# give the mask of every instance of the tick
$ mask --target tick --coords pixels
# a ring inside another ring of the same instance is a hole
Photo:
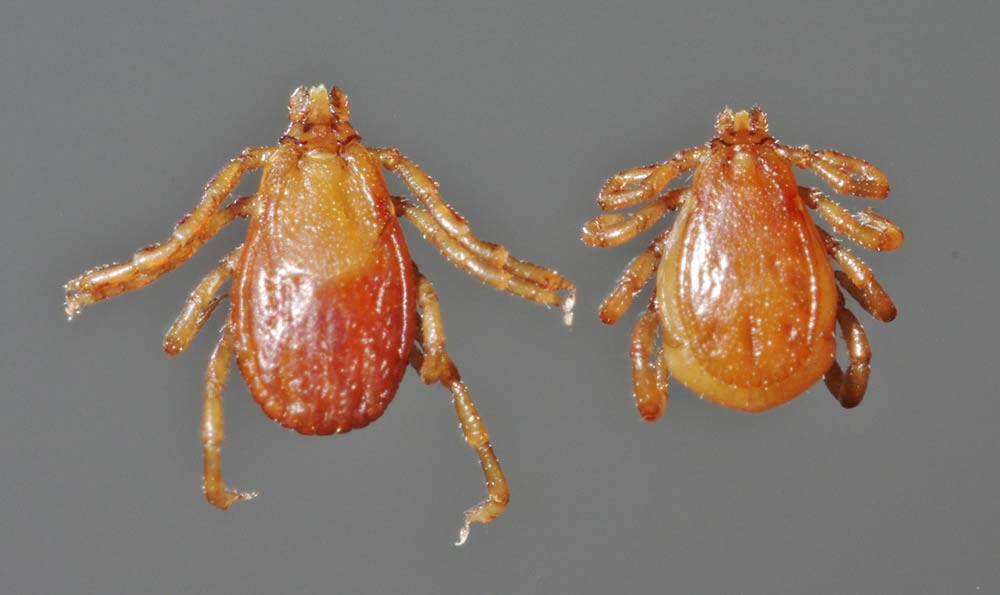
[[[168,241],[139,250],[130,261],[91,270],[66,284],[66,312],[70,318],[83,306],[145,286],[184,263],[216,233],[236,218],[249,218],[247,238],[197,285],[163,340],[164,351],[173,356],[184,351],[226,295],[219,292],[228,279],[231,306],[206,371],[201,438],[204,460],[204,494],[212,505],[222,510],[256,495],[225,488],[219,455],[223,439],[222,391],[233,354],[253,397],[271,419],[304,435],[330,435],[364,427],[381,416],[396,393],[408,363],[426,383],[440,383],[449,390],[467,444],[478,453],[489,497],[466,512],[458,543],[466,541],[471,523],[491,523],[506,507],[510,493],[486,429],[446,348],[438,298],[432,285],[412,261],[397,217],[404,217],[452,263],[492,287],[541,304],[562,307],[567,325],[571,322],[574,288],[570,281],[551,270],[513,258],[503,246],[477,239],[464,219],[442,200],[436,183],[397,149],[366,147],[350,123],[348,99],[339,88],[299,87],[289,100],[290,126],[276,147],[247,148],[210,180],[198,205],[178,222]],[[224,203],[245,173],[262,168],[258,192]],[[381,167],[400,176],[420,204],[389,194]]]
[[[881,171],[863,160],[833,151],[781,145],[769,134],[766,115],[756,106],[750,112],[725,110],[717,118],[714,137],[707,145],[683,150],[667,161],[624,171],[610,178],[599,191],[598,204],[605,212],[640,206],[632,214],[606,213],[586,223],[581,236],[587,245],[605,247],[626,243],[672,210],[679,210],[672,229],[660,234],[632,261],[600,308],[601,321],[614,325],[655,273],[655,291],[632,332],[630,355],[636,406],[643,419],[659,420],[666,406],[669,374],[699,394],[726,407],[755,412],[778,406],[804,392],[821,378],[844,408],[854,407],[863,399],[869,376],[870,348],[861,324],[846,306],[838,283],[876,319],[887,323],[896,317],[895,306],[868,266],[813,222],[807,209],[815,209],[834,231],[871,250],[888,251],[900,248],[904,235],[895,224],[869,210],[852,215],[817,190],[797,185],[792,166],[811,170],[842,194],[884,200],[890,185]],[[835,359],[835,326],[846,341],[850,362],[845,372]],[[694,169],[690,185],[662,191],[674,178]],[[831,258],[841,270],[833,271]]]

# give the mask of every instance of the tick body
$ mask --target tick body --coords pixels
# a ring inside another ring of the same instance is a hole
[[[341,90],[318,87],[296,89],[289,102],[290,127],[276,147],[248,149],[222,169],[207,186],[201,202],[178,223],[169,241],[142,249],[128,262],[100,267],[69,282],[66,287],[67,314],[71,317],[83,306],[145,286],[183,263],[224,226],[239,217],[250,219],[246,240],[197,285],[164,340],[164,348],[171,356],[184,351],[225,296],[219,292],[229,279],[232,305],[207,370],[203,406],[204,493],[211,504],[224,509],[255,494],[226,489],[222,478],[220,448],[224,438],[221,394],[233,354],[252,395],[271,419],[302,434],[334,434],[364,427],[381,416],[393,398],[408,364],[416,369],[425,383],[440,383],[449,390],[467,443],[478,455],[488,489],[488,498],[466,512],[459,543],[465,542],[472,522],[489,523],[503,512],[510,494],[486,429],[446,349],[438,299],[433,287],[412,261],[397,217],[405,217],[454,264],[491,286],[535,302],[562,308],[567,325],[571,320],[574,285],[551,270],[516,259],[501,246],[475,238],[464,219],[443,201],[434,182],[398,150],[366,148],[350,123],[347,99]],[[263,168],[258,192],[223,204],[244,173]],[[399,174],[421,205],[388,194],[381,169]]]
[[[271,419],[304,434],[329,434],[363,427],[380,416],[394,395],[407,365],[414,338],[416,282],[408,250],[375,159],[359,143],[351,143],[339,152],[325,148],[304,148],[288,143],[281,146],[262,176],[263,209],[249,224],[247,240],[233,279],[232,301],[236,358],[251,393]]]
[[[662,416],[667,402],[667,381],[670,374],[702,396],[725,406],[748,411],[764,411],[794,398],[822,378],[845,408],[859,404],[868,382],[870,352],[862,327],[844,303],[838,283],[878,320],[889,321],[895,317],[895,306],[865,264],[814,223],[808,211],[815,208],[834,230],[874,250],[894,250],[902,244],[903,234],[893,223],[869,211],[853,216],[817,191],[797,185],[792,166],[810,168],[844,194],[884,199],[890,188],[882,172],[864,161],[830,151],[816,151],[779,145],[769,134],[765,114],[756,108],[750,112],[722,112],[717,121],[715,138],[706,146],[685,150],[667,162],[629,170],[610,178],[597,199],[605,211],[643,204],[629,217],[614,212],[597,217],[584,227],[582,240],[593,246],[622,244],[650,226],[670,210],[679,209],[672,229],[658,236],[625,272],[599,312],[604,323],[615,324],[644,285],[655,276],[655,290],[633,333],[631,351],[635,400],[641,416],[652,421]],[[851,362],[845,373],[835,361],[835,331],[838,323],[847,342]],[[661,192],[674,177],[694,169],[690,185]],[[831,258],[841,270],[833,271]]]

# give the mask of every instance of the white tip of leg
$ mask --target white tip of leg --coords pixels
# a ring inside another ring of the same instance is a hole
[[[461,529],[459,533],[459,540],[454,544],[457,546],[462,546],[467,540],[469,535],[470,529],[470,524],[467,520]]]
[[[570,294],[564,302],[562,308],[564,313],[563,318],[564,324],[567,326],[572,326],[573,320],[573,308],[575,304],[575,292]]]

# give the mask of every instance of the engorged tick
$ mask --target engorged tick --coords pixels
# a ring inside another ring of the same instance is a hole
[[[869,210],[853,215],[815,189],[798,186],[791,166],[811,169],[840,193],[882,200],[890,189],[884,174],[865,161],[833,151],[815,151],[778,144],[768,132],[766,115],[755,106],[750,112],[725,110],[717,118],[715,136],[707,145],[684,150],[667,161],[624,171],[608,179],[598,195],[598,205],[607,212],[646,203],[628,217],[615,213],[601,215],[584,225],[582,239],[587,245],[605,247],[625,243],[657,222],[667,211],[680,209],[672,229],[657,236],[643,253],[632,261],[600,308],[600,319],[613,325],[656,272],[656,288],[632,335],[630,355],[636,406],[646,420],[660,419],[666,406],[668,372],[696,392],[724,406],[749,411],[764,411],[796,397],[823,377],[831,393],[847,408],[856,406],[864,395],[869,375],[870,349],[862,326],[846,306],[837,282],[876,319],[887,322],[895,318],[896,308],[867,265],[812,221],[806,207],[816,209],[833,230],[874,251],[899,249],[904,235],[895,224]],[[851,363],[845,373],[835,359],[835,325],[840,325]],[[691,184],[660,193],[675,177],[694,168]],[[656,330],[661,334],[659,350],[652,361]],[[830,257],[842,270],[831,270]]]
[[[231,252],[195,289],[162,342],[170,356],[184,351],[221,301],[220,288],[230,277],[232,306],[206,372],[202,429],[205,497],[221,510],[256,494],[225,489],[219,453],[223,438],[222,392],[231,355],[235,356],[252,395],[271,419],[304,435],[342,433],[365,426],[380,417],[394,396],[409,362],[427,384],[439,382],[450,391],[466,441],[479,457],[489,497],[466,512],[458,543],[465,542],[471,522],[489,523],[503,512],[510,494],[485,427],[446,348],[436,291],[411,260],[397,217],[406,217],[449,261],[490,286],[545,305],[562,307],[567,325],[571,322],[575,286],[556,272],[513,258],[504,247],[475,238],[464,219],[442,200],[435,182],[396,149],[366,148],[350,123],[347,97],[339,88],[299,87],[289,101],[290,126],[276,147],[246,149],[209,182],[200,203],[177,224],[169,240],[140,250],[129,262],[99,267],[66,284],[66,312],[71,318],[81,307],[147,285],[185,262],[224,226],[238,217],[250,218],[246,242]],[[263,167],[258,191],[220,208],[245,173]],[[399,175],[423,207],[388,193],[380,166]]]

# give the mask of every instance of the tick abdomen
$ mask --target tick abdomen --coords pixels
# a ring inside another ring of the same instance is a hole
[[[658,300],[664,327],[666,353],[672,374],[690,387],[727,405],[754,411],[779,405],[769,393],[799,394],[787,385],[807,387],[824,375],[834,357],[833,332],[837,306],[837,291],[821,238],[798,195],[798,187],[789,164],[768,145],[718,146],[695,171],[689,195],[668,238],[658,276]]]
[[[415,312],[414,278],[411,261],[377,164],[360,144],[350,144],[338,152],[321,148],[307,150],[285,149],[263,176],[261,213],[251,223],[240,267],[234,280],[233,318],[238,328],[237,359],[251,392],[270,418],[303,434],[331,434],[362,427],[381,416],[394,395],[406,367],[414,336]]]

